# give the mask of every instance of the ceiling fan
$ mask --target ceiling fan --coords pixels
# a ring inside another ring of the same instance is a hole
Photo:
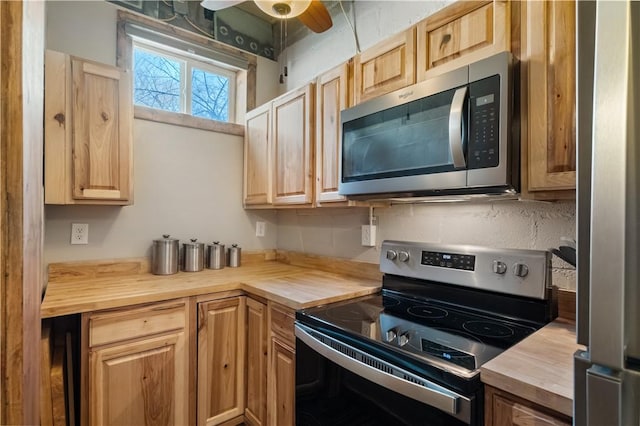
[[[258,7],[265,13],[273,17],[281,19],[286,19],[296,17],[313,32],[320,33],[325,31],[332,27],[332,23],[331,16],[324,5],[320,0],[253,0]],[[203,0],[200,5],[207,9],[215,11],[230,7],[243,2],[245,0]]]

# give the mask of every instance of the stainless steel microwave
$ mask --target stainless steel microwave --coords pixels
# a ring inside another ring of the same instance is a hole
[[[340,163],[339,193],[355,199],[369,199],[464,194],[515,194],[519,188],[519,131],[512,116],[512,55],[508,52],[503,52],[417,84],[368,101],[341,112],[342,140]]]

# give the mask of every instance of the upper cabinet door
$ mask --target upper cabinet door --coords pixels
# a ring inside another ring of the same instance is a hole
[[[417,24],[417,81],[423,81],[431,76],[469,63],[496,53],[510,49],[509,31],[510,19],[509,11],[510,3],[503,1],[493,1],[467,2],[456,2],[429,17]]]
[[[521,116],[529,119],[522,123],[523,156],[522,160],[523,194],[529,198],[575,198],[576,172],[575,74],[575,1],[529,1],[521,3],[521,82],[523,95],[521,99]],[[568,190],[563,193],[557,190]]]
[[[415,28],[412,27],[368,49],[355,57],[354,64],[354,104],[358,104],[369,99],[397,90],[415,83]]]
[[[116,68],[74,59],[72,63],[73,87],[73,198],[78,199],[87,199],[128,200],[130,195],[131,157],[131,106],[132,90],[130,73]]]
[[[45,157],[45,204],[96,204],[127,205],[133,203],[132,178],[132,95],[131,72],[111,66],[82,60],[60,52],[47,51],[45,55],[45,109],[44,113]]]
[[[270,163],[271,113],[271,103],[266,104],[251,111],[246,114],[245,142],[244,149],[244,204],[248,207],[252,207],[264,205],[267,206],[271,204],[271,170]]]
[[[273,101],[273,109],[272,128],[273,134],[272,147],[274,168],[273,175],[273,205],[292,204],[298,205],[311,204],[313,200],[313,169],[314,101],[314,84],[309,84],[297,90],[291,91]]]
[[[345,63],[318,77],[316,85],[316,182],[315,186],[316,202],[319,205],[330,202],[346,202],[346,197],[338,194],[341,140],[341,134],[340,111],[349,106],[348,81],[349,64]]]

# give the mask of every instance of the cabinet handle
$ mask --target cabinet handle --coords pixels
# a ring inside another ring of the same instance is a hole
[[[102,112],[101,115],[102,118],[105,122],[109,120],[109,116],[106,112]]]
[[[64,126],[65,122],[65,115],[62,113],[57,113],[53,118],[58,122],[60,126]]]

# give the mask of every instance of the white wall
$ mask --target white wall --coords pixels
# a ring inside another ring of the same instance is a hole
[[[97,206],[45,206],[45,242],[44,253],[46,262],[73,260],[136,257],[148,255],[152,240],[166,233],[181,239],[195,238],[208,242],[218,240],[226,244],[237,243],[244,249],[274,248],[276,236],[276,212],[246,212],[242,207],[242,137],[139,120],[134,120],[134,205],[123,207]],[[97,61],[114,64],[116,48],[116,7],[104,1],[73,1],[69,2],[47,2],[47,47]],[[69,245],[72,222],[89,223],[89,242],[87,246]],[[258,81],[275,81],[268,73],[275,68],[273,61],[258,60]],[[273,97],[276,88],[262,83],[258,91],[258,99],[262,102]],[[263,239],[255,237],[255,220],[267,221],[266,235]]]
[[[514,201],[500,201],[491,203],[475,203],[400,205],[375,211],[378,218],[378,248],[362,248],[360,225],[368,223],[368,210],[356,209],[332,210],[328,209],[283,211],[278,213],[277,248],[355,259],[368,262],[378,262],[380,242],[385,239],[484,245],[501,248],[547,249],[561,245],[560,236],[575,238],[575,202],[549,203]],[[309,35],[286,50],[286,60],[289,65],[288,88],[300,86],[322,72],[331,68],[354,56],[356,52],[352,34],[342,14],[332,13],[334,26],[325,33]],[[344,6],[355,7],[357,33],[363,50],[408,27],[447,5],[450,1],[358,1],[346,2]],[[559,259],[554,259],[553,281],[561,288],[575,289],[575,270]]]

